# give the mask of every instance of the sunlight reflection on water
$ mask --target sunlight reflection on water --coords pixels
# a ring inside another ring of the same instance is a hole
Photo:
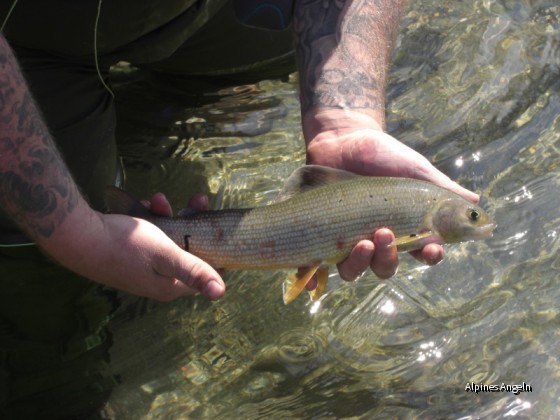
[[[213,305],[198,298],[155,307],[133,324],[113,324],[115,340],[110,370],[123,378],[109,404],[117,416],[234,418],[415,416],[468,418],[553,415],[560,392],[559,312],[556,308],[560,297],[559,218],[560,118],[560,8],[554,1],[415,2],[405,19],[389,87],[388,131],[426,155],[448,175],[482,194],[483,202],[499,224],[492,240],[446,246],[446,260],[431,269],[404,255],[397,276],[383,283],[369,273],[351,285],[331,274],[326,296],[312,305],[302,296],[288,307],[281,304],[281,284],[287,273],[243,272],[227,273],[228,297]],[[213,209],[268,204],[292,170],[305,163],[295,83],[267,82],[206,94],[204,106],[164,103],[166,117],[157,130],[134,137],[136,142],[122,145],[132,193],[142,197],[155,190],[165,191],[178,209],[189,195],[200,190],[211,195]],[[534,391],[522,394],[465,392],[466,383],[531,384]],[[150,341],[138,333],[127,336],[129,330],[150,331]],[[143,142],[144,154],[137,155],[138,141]],[[141,361],[150,360],[148,369]]]

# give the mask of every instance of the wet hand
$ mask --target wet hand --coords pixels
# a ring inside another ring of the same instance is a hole
[[[84,200],[80,199],[78,205],[54,231],[50,236],[42,238],[36,243],[56,260],[69,269],[96,282],[136,295],[164,301],[172,300],[181,296],[201,293],[210,300],[220,299],[225,292],[225,285],[218,272],[205,262],[186,252],[178,246],[156,226],[145,220],[118,214],[103,214],[92,210]],[[163,196],[157,194],[149,207],[156,211],[170,215],[171,209]]]
[[[141,202],[153,213],[160,216],[171,217],[173,216],[171,205],[163,193],[155,193],[152,197],[150,201],[145,200]],[[187,203],[187,209],[199,211],[208,210],[208,197],[203,194],[194,194]]]
[[[378,176],[396,176],[414,178],[428,181],[454,191],[474,203],[479,201],[478,195],[460,186],[434,167],[425,157],[379,129],[361,128],[357,129],[338,127],[336,129],[319,133],[308,142],[307,163],[334,167],[363,175]],[[371,241],[361,241],[351,252],[347,259],[338,264],[339,273],[344,280],[350,281],[356,279],[369,268],[380,278],[388,278],[396,273],[398,265],[398,257],[394,243],[394,235],[387,229],[381,229],[374,233]],[[434,265],[440,262],[444,256],[443,248],[438,244],[428,244],[424,248],[410,253],[418,260],[429,265]]]
[[[386,279],[392,277],[397,271],[399,261],[396,247],[393,242],[395,238],[393,233],[388,229],[380,229],[374,233],[374,237],[373,241],[369,241],[365,240],[358,243],[353,249],[348,257],[342,262],[337,265],[341,278],[347,281],[352,281],[358,278],[369,268],[381,279]],[[429,265],[434,265],[440,262],[444,258],[443,248],[438,244],[428,244],[420,250],[410,252],[416,259]]]
[[[395,274],[398,266],[398,257],[393,234],[389,229],[381,229],[375,232],[372,242],[365,240],[358,243],[353,249],[348,257],[342,262],[337,265],[341,278],[347,281],[352,281],[359,277],[369,268],[380,278],[384,279],[389,278]]]
[[[362,175],[377,176],[392,176],[412,178],[428,181],[457,193],[473,203],[477,203],[479,199],[478,195],[459,185],[433,166],[425,157],[391,136],[379,130],[369,129],[359,129],[348,133],[340,134],[323,135],[316,140],[309,143],[307,151],[307,163],[334,167]]]
[[[210,300],[218,299],[222,297],[225,291],[225,286],[220,276],[216,270],[203,261],[191,254],[185,252],[178,247],[164,234],[156,228],[160,232],[151,234],[155,237],[163,235],[164,239],[160,239],[161,243],[167,243],[180,250],[179,258],[184,260],[186,272],[183,272],[182,277],[177,278],[181,281],[173,285],[174,293],[170,297],[172,300],[177,292],[179,295],[201,293]],[[172,217],[173,215],[171,205],[163,193],[155,193],[152,197],[150,201],[146,200],[142,202],[151,212],[159,216]],[[206,195],[200,194],[196,194],[188,201],[187,208],[199,211],[208,209],[208,199]],[[177,277],[170,271],[166,261],[160,261],[161,267],[154,267],[155,272],[166,277]],[[167,297],[158,296],[159,300],[171,300]],[[176,253],[176,249],[171,254]],[[176,264],[171,264],[176,268]]]
[[[208,300],[215,300],[221,298],[225,292],[225,286],[218,272],[205,262],[181,249],[156,226],[144,220],[121,215],[102,215],[105,232],[109,232],[111,239],[109,262],[110,272],[105,272],[101,266],[99,272],[95,273],[89,278],[136,295],[148,297],[163,301],[173,300],[181,296],[202,293]]]

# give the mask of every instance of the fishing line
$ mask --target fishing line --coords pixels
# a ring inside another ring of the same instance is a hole
[[[107,85],[103,79],[100,70],[97,55],[97,29],[100,16],[101,6],[102,0],[99,0],[97,14],[95,22],[94,31],[94,56],[97,73],[103,85],[109,92],[114,99],[114,95],[112,91]],[[0,32],[3,32],[5,27],[19,0],[14,0],[5,17],[0,27]],[[10,243],[0,243],[0,248],[11,247],[17,247],[34,245],[34,242],[23,242],[21,243],[12,244]]]
[[[94,58],[97,74],[102,84],[114,99],[115,96],[113,92],[110,88],[106,83],[102,76],[99,65],[98,56],[97,42],[98,30],[98,25],[100,17],[101,12],[102,0],[99,0],[98,5],[94,28],[94,38],[93,42],[94,54]]]
[[[94,27],[94,37],[93,41],[94,57],[95,66],[97,74],[101,82],[104,87],[111,95],[114,99],[114,93],[106,83],[102,76],[100,69],[98,57],[97,36],[98,38],[98,26],[101,12],[102,0],[99,0],[98,4],[96,17]],[[4,29],[19,0],[14,0],[4,19],[0,28],[0,32],[3,32]]]
[[[12,4],[12,5],[8,11],[6,16],[1,26],[0,27],[0,32],[2,32],[10,17],[15,7],[19,0],[14,0],[14,1]]]

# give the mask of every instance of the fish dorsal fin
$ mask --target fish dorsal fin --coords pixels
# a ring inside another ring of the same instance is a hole
[[[359,175],[346,171],[318,165],[306,165],[294,171],[287,180],[274,202],[279,202],[284,201],[298,194],[326,185],[352,179],[359,177]]]

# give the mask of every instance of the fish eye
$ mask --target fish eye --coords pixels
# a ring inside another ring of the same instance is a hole
[[[472,221],[476,221],[480,218],[481,214],[478,210],[473,208],[469,208],[468,211],[468,215],[470,220]]]

